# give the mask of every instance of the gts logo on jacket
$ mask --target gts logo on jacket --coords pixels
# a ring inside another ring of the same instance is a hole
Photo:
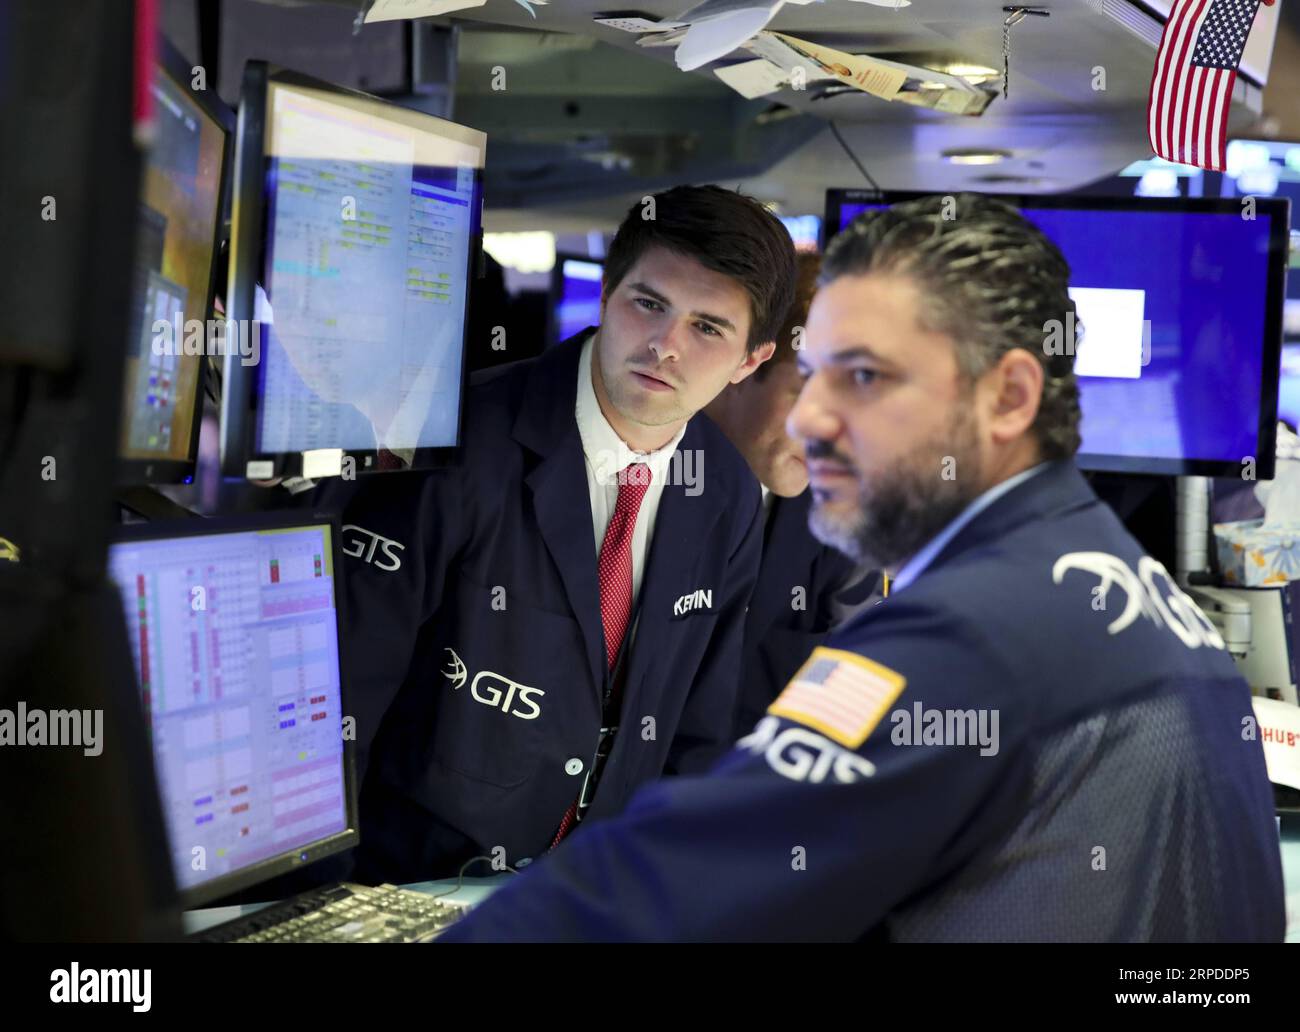
[[[1059,585],[1070,570],[1079,570],[1097,577],[1100,583],[1092,588],[1094,610],[1105,611],[1106,598],[1112,586],[1118,586],[1126,598],[1123,610],[1107,627],[1108,635],[1117,635],[1141,617],[1158,626],[1163,623],[1189,650],[1205,646],[1220,650],[1226,649],[1225,643],[1214,624],[1179,586],[1161,563],[1149,556],[1141,555],[1136,573],[1125,561],[1109,553],[1092,551],[1063,554],[1054,563],[1051,574],[1054,583]]]
[[[492,671],[484,670],[476,674],[471,684],[470,694],[475,701],[525,720],[535,719],[541,714],[540,706],[533,700],[544,695],[544,690],[520,684]],[[454,649],[448,647],[443,650],[450,655],[450,667],[442,671],[451,683],[452,689],[459,690],[468,678],[467,668]],[[521,711],[520,706],[531,707],[531,712]]]
[[[362,559],[365,563],[374,565],[378,569],[389,572],[399,569],[401,565],[401,560],[394,550],[401,551],[406,547],[392,539],[388,539],[356,525],[348,524],[342,527],[343,550],[344,554]],[[381,544],[388,563],[375,560],[375,551]]]

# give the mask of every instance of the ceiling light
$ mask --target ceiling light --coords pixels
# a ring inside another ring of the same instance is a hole
[[[1002,75],[998,70],[989,67],[972,64],[957,63],[948,65],[944,70],[949,74],[963,78],[972,83],[979,83]]]
[[[997,149],[959,148],[952,148],[942,152],[942,157],[954,164],[967,165],[986,165],[995,164],[1011,157],[1011,152]]]
[[[551,232],[535,231],[531,232],[497,233],[485,233],[483,239],[483,249],[503,266],[514,269],[521,273],[549,272],[555,264],[555,237]]]

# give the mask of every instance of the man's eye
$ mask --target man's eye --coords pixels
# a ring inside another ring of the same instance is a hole
[[[876,378],[878,374],[875,370],[861,368],[852,370],[852,374],[855,384],[863,386],[869,386]]]
[[[717,329],[708,323],[702,322],[697,322],[695,327],[707,335],[721,336]]]
[[[658,303],[648,298],[636,298],[634,301],[648,311],[661,311],[662,309]]]

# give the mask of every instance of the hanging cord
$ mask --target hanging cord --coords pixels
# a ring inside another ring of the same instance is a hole
[[[857,157],[844,139],[833,120],[828,122],[832,131],[842,147],[875,191],[879,192],[880,188],[861,161]]]
[[[1003,63],[1002,94],[1004,100],[1008,95],[1010,43],[1010,28],[1024,19],[1026,15],[1032,15],[1044,17],[1050,17],[1050,12],[1042,9],[1020,6],[1005,6],[1001,9],[1009,15],[1004,21],[1002,35]]]

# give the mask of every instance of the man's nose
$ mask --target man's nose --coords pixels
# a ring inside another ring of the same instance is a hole
[[[651,340],[650,346],[659,362],[678,360],[682,353],[685,335],[689,333],[689,326],[688,321],[684,318],[670,321],[662,332]]]
[[[840,420],[825,398],[820,375],[814,372],[805,382],[786,421],[786,431],[792,437],[806,444],[812,440],[834,440],[841,430]]]

